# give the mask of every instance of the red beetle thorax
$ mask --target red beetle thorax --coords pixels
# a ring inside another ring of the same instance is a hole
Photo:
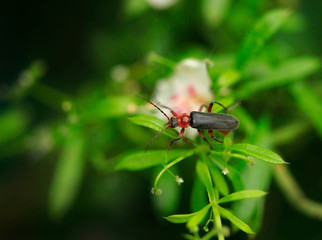
[[[186,113],[182,114],[181,114],[177,116],[177,122],[179,127],[181,128],[185,128],[189,127],[190,123],[189,119],[189,115]]]

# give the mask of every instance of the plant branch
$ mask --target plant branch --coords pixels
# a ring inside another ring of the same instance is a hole
[[[274,165],[274,175],[276,180],[284,195],[289,202],[293,206],[304,214],[317,219],[322,220],[322,204],[307,198],[304,193],[301,189],[292,175],[288,167],[283,165]]]

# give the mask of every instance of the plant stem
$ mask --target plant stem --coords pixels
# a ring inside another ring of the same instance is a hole
[[[240,159],[244,160],[249,164],[252,166],[254,165],[254,163],[253,159],[250,158],[240,154],[228,152],[213,152],[213,154],[223,156],[227,156]]]
[[[157,186],[159,181],[161,177],[165,171],[168,171],[168,169],[181,161],[186,158],[192,155],[196,152],[196,150],[193,150],[189,151],[183,155],[174,160],[170,163],[165,166],[160,172],[157,176],[154,183],[154,189],[157,190]]]
[[[222,229],[222,224],[220,214],[216,203],[213,203],[212,206],[213,211],[214,215],[214,221],[216,228],[218,232],[218,240],[223,240],[225,239]]]
[[[311,200],[307,198],[300,188],[296,181],[292,175],[288,167],[283,165],[274,165],[274,175],[277,182],[282,191],[281,191],[289,202],[292,205],[304,214],[317,219],[322,220],[322,204]]]

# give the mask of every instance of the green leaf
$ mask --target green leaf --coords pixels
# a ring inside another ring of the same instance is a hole
[[[275,34],[280,27],[290,15],[290,11],[286,9],[276,9],[270,11],[257,21],[250,31],[245,36],[237,53],[236,60],[236,65],[237,69],[243,68],[249,60],[255,56],[264,46],[269,39]]]
[[[155,166],[164,163],[167,156],[168,160],[169,161],[170,161],[179,157],[183,155],[188,152],[185,150],[172,150],[169,152],[166,150],[150,150],[146,152],[142,151],[131,153],[122,158],[117,165],[116,164],[115,170],[139,170]],[[186,155],[186,157],[192,156],[193,152],[191,152],[191,155]]]
[[[233,212],[242,220],[246,222],[251,223],[252,231],[258,231],[260,227],[264,210],[264,206],[266,198],[255,198],[251,199],[248,199],[237,201],[232,204]],[[244,189],[256,189],[261,190],[267,192],[271,183],[273,173],[272,168],[267,166],[266,162],[256,160],[256,164],[253,168],[247,167],[246,163],[242,171],[243,181],[244,185],[245,185]],[[249,139],[254,143],[270,149],[271,147],[270,134],[271,136],[270,122],[267,117],[263,117],[258,120],[253,136]]]
[[[278,68],[274,69],[269,73],[265,76],[261,76],[260,79],[255,79],[251,81],[244,83],[241,87],[237,92],[237,97],[244,99],[249,96],[261,91],[271,88],[284,85],[297,80],[301,78],[304,78],[310,75],[320,69],[321,63],[319,59],[314,57],[302,57],[294,59],[283,62]]]
[[[28,121],[26,116],[20,110],[17,109],[13,110],[7,111],[0,115],[0,126],[1,130],[0,139],[0,144],[7,142],[16,138],[22,134],[26,127]]]
[[[84,158],[85,140],[83,136],[80,132],[74,132],[70,139],[66,142],[59,160],[58,161],[53,178],[53,180],[50,191],[49,200],[49,210],[51,217],[56,219],[62,217],[64,213],[68,210],[77,194],[80,184],[82,178],[84,165]]]
[[[229,174],[225,175],[231,180],[233,187],[233,188],[235,191],[239,191],[245,188],[241,177],[238,171],[231,166],[229,165],[224,165],[224,163],[220,162],[214,151],[212,151],[211,156],[212,157],[214,161],[212,162],[211,160],[210,162],[213,166],[211,167],[216,167],[216,165],[219,169],[223,169],[225,167],[228,169],[229,173]]]
[[[119,117],[131,114],[133,112],[135,112],[136,106],[136,101],[137,99],[133,97],[118,95],[120,96],[110,96],[100,100],[101,101],[96,101],[90,106],[86,106],[88,110],[81,113],[81,118],[86,121],[100,119],[106,119]]]
[[[234,114],[239,120],[240,124],[240,128],[244,129],[244,130],[247,134],[248,135],[252,135],[254,132],[256,128],[256,124],[252,117],[250,115],[242,106],[238,106],[238,107],[234,109]]]
[[[125,15],[129,17],[129,18],[133,18],[138,16],[142,14],[147,10],[148,10],[149,6],[145,0],[126,0],[125,5],[124,3],[125,10],[124,8],[125,14]]]
[[[235,151],[245,154],[246,156],[250,156],[262,161],[269,163],[276,164],[285,164],[286,162],[277,154],[267,149],[256,145],[248,144],[235,144],[232,146],[232,150]]]
[[[139,125],[150,128],[159,132],[163,130],[166,126],[166,123],[158,118],[153,116],[145,115],[138,115],[136,116],[130,117],[129,120],[138,125]],[[176,130],[171,128],[164,131],[163,134],[174,139],[178,138],[178,134]]]
[[[210,202],[214,200],[215,199],[215,195],[211,178],[208,167],[204,161],[200,160],[198,160],[196,165],[196,169],[198,176],[199,177],[206,188],[208,193],[209,199]],[[202,157],[205,158],[205,156]]]
[[[261,197],[267,194],[266,192],[259,190],[245,190],[243,191],[235,192],[224,197],[220,199],[219,199],[218,203],[223,203],[227,202],[236,201],[244,199],[253,198]]]
[[[167,217],[165,217],[163,218],[170,222],[175,223],[184,223],[188,222],[191,218],[197,214],[199,212],[194,212],[196,213],[184,214],[179,214],[171,215]]]
[[[191,193],[191,197],[190,199],[191,203],[191,207],[192,211],[198,211],[204,207],[208,202],[206,189],[198,175],[196,175],[194,180],[193,187]]]
[[[322,113],[322,101],[318,96],[307,84],[302,81],[300,82],[295,83],[291,86],[291,90],[295,99],[295,100],[298,105],[311,121],[314,125],[318,131],[321,137],[322,137],[322,123],[321,119]]]
[[[36,60],[31,63],[28,68],[21,72],[21,73],[17,81],[18,83],[13,88],[11,94],[13,97],[20,98],[24,96],[26,94],[27,90],[29,90],[36,85],[46,72],[46,65],[43,61],[39,60]]]
[[[201,3],[201,7],[202,15],[204,18],[207,24],[214,27],[218,26],[224,19],[227,13],[231,3],[231,0],[203,0]]]
[[[209,204],[197,212],[196,212],[188,214],[177,214],[166,217],[163,217],[167,220],[173,223],[185,223],[189,221],[192,221],[188,223],[190,225],[188,226],[193,225],[197,226],[203,219],[211,205]],[[196,218],[192,219],[192,218],[196,216],[197,216]]]
[[[254,233],[249,226],[234,215],[232,213],[225,209],[219,206],[218,207],[218,208],[223,217],[227,218],[230,221],[237,227],[243,231],[249,234],[254,234]]]
[[[218,78],[217,83],[219,86],[223,88],[231,86],[235,84],[240,80],[240,76],[241,76],[240,72],[234,69],[229,69],[224,71],[223,71]]]
[[[229,188],[226,180],[222,173],[221,173],[217,167],[211,167],[210,169],[211,175],[213,179],[214,185],[218,188],[219,192],[225,196],[225,195],[229,194]]]
[[[229,106],[234,104],[235,103],[235,99],[231,96],[229,96],[220,98],[217,100],[215,100],[219,102],[226,107],[230,107]],[[212,108],[212,112],[220,112],[224,111],[223,107],[219,106],[221,105],[215,104],[214,104]]]
[[[208,211],[211,206],[211,204],[206,205],[204,208],[197,212],[188,220],[187,224],[187,228],[190,229],[191,232],[197,232],[198,230],[198,225],[202,222],[206,215]]]

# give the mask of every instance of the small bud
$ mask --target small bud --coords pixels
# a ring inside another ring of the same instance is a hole
[[[228,168],[225,167],[222,171],[223,176],[224,175],[227,175],[229,172]]]
[[[69,101],[63,101],[62,103],[62,107],[63,111],[67,112],[71,110],[72,106],[72,103]]]
[[[255,161],[253,157],[249,156],[247,158],[249,159],[248,164],[250,166],[254,166],[255,165]]]
[[[68,116],[68,119],[69,123],[73,123],[71,124],[77,123],[79,119],[77,115],[76,114],[72,114]]]
[[[162,190],[161,189],[157,189],[153,188],[151,189],[151,193],[157,195],[155,196],[160,196],[162,194]]]
[[[206,59],[205,60],[205,64],[206,62],[207,66],[211,68],[212,67],[214,67],[214,62],[208,58]]]
[[[184,182],[184,180],[178,176],[176,176],[176,182],[177,182],[179,186]]]
[[[119,82],[123,82],[128,78],[130,74],[130,70],[126,66],[122,65],[116,65],[118,66],[114,66],[111,70],[111,76],[115,81]]]

